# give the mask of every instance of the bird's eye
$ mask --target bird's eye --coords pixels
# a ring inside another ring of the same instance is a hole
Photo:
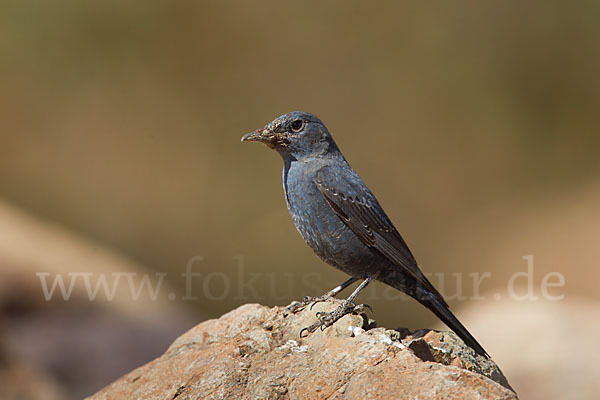
[[[293,132],[297,132],[301,131],[304,125],[303,121],[300,119],[296,119],[298,120],[294,120],[291,124],[291,129]]]

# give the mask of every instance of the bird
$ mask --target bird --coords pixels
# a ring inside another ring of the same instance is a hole
[[[241,137],[243,142],[259,142],[276,151],[283,158],[283,187],[287,208],[295,226],[304,240],[324,262],[346,273],[350,278],[322,296],[312,298],[307,296],[299,305],[303,306],[335,296],[344,289],[359,280],[363,281],[338,308],[329,313],[318,313],[319,321],[306,329],[310,332],[330,326],[341,317],[365,305],[355,306],[354,299],[373,279],[382,282],[410,296],[431,311],[479,355],[488,358],[488,354],[452,312],[441,294],[422,272],[406,243],[369,188],[349,164],[323,122],[315,115],[300,110],[284,114],[264,126]]]

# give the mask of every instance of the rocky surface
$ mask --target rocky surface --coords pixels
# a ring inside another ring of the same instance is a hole
[[[331,300],[286,317],[281,307],[270,308],[255,304],[244,305],[216,320],[210,320],[200,324],[177,339],[161,357],[131,372],[92,396],[89,399],[222,399],[226,398],[247,399],[378,399],[401,398],[438,399],[517,399],[495,362],[477,355],[450,332],[393,330],[374,327],[375,323],[364,315],[348,315],[326,330],[316,332],[301,340],[299,330],[315,322],[315,312],[332,310],[339,304],[337,300]]]

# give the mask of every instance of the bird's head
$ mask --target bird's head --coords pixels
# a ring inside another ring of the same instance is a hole
[[[319,118],[309,113],[296,111],[285,114],[272,121],[263,128],[247,134],[242,137],[241,141],[250,141],[261,142],[265,144],[269,147],[276,150],[284,159],[288,158],[299,159],[314,157],[326,154],[337,149],[334,141],[326,127]]]

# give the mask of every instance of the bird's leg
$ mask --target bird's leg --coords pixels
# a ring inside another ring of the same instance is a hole
[[[343,303],[336,309],[329,313],[319,312],[317,314],[319,321],[301,330],[300,334],[301,338],[304,331],[313,332],[318,328],[322,330],[332,325],[343,316],[354,312],[361,311],[365,308],[370,308],[370,306],[363,304],[357,306],[354,302],[354,300],[358,295],[369,283],[373,279],[370,277],[365,279]]]
[[[308,304],[324,301],[335,296],[340,292],[353,283],[358,280],[358,278],[352,277],[350,278],[331,290],[321,296],[314,297],[306,296],[304,298],[301,302],[294,301],[287,307],[284,313],[286,316],[289,312],[294,313],[305,308]]]

